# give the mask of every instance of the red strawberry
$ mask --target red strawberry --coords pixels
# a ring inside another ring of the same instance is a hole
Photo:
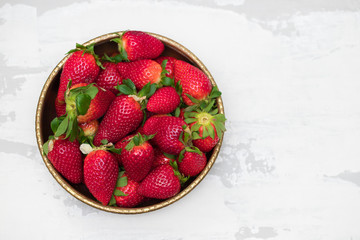
[[[188,94],[197,100],[202,100],[206,99],[209,95],[212,89],[212,85],[208,77],[201,70],[194,66],[186,62],[179,60],[177,60],[174,65],[174,79],[176,84],[179,80],[182,87],[182,97],[185,104],[189,105],[194,105],[193,101],[185,94]]]
[[[92,85],[98,89],[98,91],[96,95],[91,101],[88,109],[85,114],[81,115],[77,115],[77,119],[78,123],[82,123],[89,122],[93,120],[97,119],[103,116],[107,110],[109,106],[115,97],[113,93],[95,85]],[[65,100],[70,106],[67,106],[67,111],[69,112],[73,110],[77,110],[76,107],[76,102],[74,103],[76,100],[77,95],[72,98],[71,93],[69,96],[69,101],[67,95]],[[79,87],[83,87],[88,85],[84,83],[80,83],[80,84],[73,85],[70,89],[70,90],[75,89]],[[75,105],[75,109],[71,109],[71,106],[73,106]]]
[[[95,150],[87,155],[84,161],[84,181],[91,194],[99,201],[104,205],[108,204],[111,198],[115,188],[117,180],[118,174],[118,165],[115,157],[110,153],[104,150]]]
[[[58,138],[52,139],[44,144],[44,151],[50,161],[58,172],[62,174],[66,179],[72,183],[81,183],[83,179],[83,162],[81,153],[79,149],[79,144],[77,140],[71,142],[67,139],[63,139],[63,136]]]
[[[201,137],[197,139],[193,139],[193,145],[200,149],[203,152],[209,152],[215,147],[219,140],[214,124],[211,123],[209,127],[207,129],[212,128],[214,132],[214,136],[212,137],[209,135],[203,139],[205,126],[201,126],[198,131],[199,133],[199,137]],[[189,125],[191,126],[195,125],[193,124]]]
[[[165,76],[170,78],[174,78],[174,66],[175,62],[177,59],[173,57],[166,56],[162,56],[157,58],[154,60],[160,64],[161,65],[165,59],[166,60],[167,60],[166,64],[165,69],[168,73],[165,74]]]
[[[161,114],[163,115],[154,115],[150,117],[146,120],[144,125],[143,126],[141,130],[141,133],[147,135],[152,135],[157,133],[158,127],[158,122],[160,118],[167,116],[168,115]]]
[[[197,175],[205,168],[207,161],[206,156],[205,154],[201,152],[200,154],[197,152],[190,152],[186,151],[183,156],[182,158],[178,157],[178,168],[180,172],[186,176],[190,176],[192,177]]]
[[[131,140],[135,135],[136,134],[132,134],[130,135],[129,135],[117,142],[114,146],[116,149],[122,149],[126,147],[126,146]],[[114,156],[117,158],[118,162],[119,165],[122,166],[121,155],[122,154],[116,154],[115,152]]]
[[[175,175],[174,170],[169,164],[164,164],[166,165],[161,165],[156,168],[149,173],[146,177],[140,184],[138,188],[138,193],[143,196],[146,197],[160,199],[166,199],[174,196],[180,192],[181,186],[179,178]]]
[[[152,147],[148,141],[151,137],[140,135],[142,134],[138,134],[132,137],[132,138],[126,145],[122,150],[120,157],[120,160],[123,165],[125,170],[130,178],[131,178],[135,181],[140,182],[149,172],[152,166],[154,158],[154,152]]]
[[[171,155],[169,156],[168,154],[164,153],[159,149],[158,148],[154,148],[154,160],[152,166],[152,168],[156,168],[158,166],[165,164],[169,164],[170,162],[171,161],[175,159],[175,156]]]
[[[138,90],[142,89],[148,82],[153,83],[159,83],[161,80],[161,76],[162,70],[161,65],[154,61],[149,59],[145,59],[132,62],[121,62],[117,63],[117,67],[120,74],[124,79],[130,79],[135,85]]]
[[[163,87],[159,89],[149,98],[147,105],[147,107],[148,111],[159,114],[165,114],[173,112],[179,105],[180,103],[180,97],[175,88],[171,87]]]
[[[218,108],[212,109],[215,102],[213,99],[204,109],[201,105],[196,111],[190,112],[184,112],[185,120],[190,126],[192,138],[192,143],[203,152],[210,152],[215,146],[223,135],[223,133],[226,129],[225,128],[225,116],[222,114],[218,114]]]
[[[78,44],[76,46],[77,48],[70,51],[71,55],[66,61],[63,67],[62,72],[60,78],[60,83],[57,98],[59,103],[63,104],[65,97],[65,92],[68,84],[71,79],[72,84],[83,83],[93,83],[95,80],[99,72],[101,64],[98,59],[98,56],[94,52],[94,44],[86,47],[82,45]]]
[[[109,142],[116,143],[128,134],[133,131],[135,131],[143,120],[144,116],[142,109],[145,104],[146,98],[150,97],[155,91],[156,87],[153,85],[148,84],[141,90],[137,94],[136,88],[133,82],[128,79],[123,80],[123,84],[118,86],[117,89],[123,94],[129,94],[127,95],[121,95],[115,98],[115,99],[110,106],[101,123],[100,122],[99,130],[97,134],[94,139],[94,144],[98,147],[101,143],[101,141],[105,139]]]
[[[128,177],[128,176],[125,172],[122,176],[118,178],[117,186],[114,193],[114,196],[116,202],[116,206],[129,208],[130,207],[134,207],[138,205],[143,201],[144,197],[138,194],[137,192],[139,185],[139,183],[135,181]],[[115,195],[118,191],[119,192],[118,196]]]
[[[143,130],[145,134],[149,135],[156,134],[152,141],[155,145],[159,147],[162,151],[169,154],[178,155],[184,148],[186,143],[181,139],[181,135],[184,135],[184,127],[188,126],[183,120],[177,117],[169,116],[163,116],[159,117],[153,116],[145,122]]]
[[[162,42],[158,39],[144,32],[138,31],[127,31],[120,37],[112,40],[118,43],[118,45],[120,54],[122,55],[124,60],[131,61],[135,61],[141,59],[153,59],[158,57],[164,50],[164,46]]]
[[[114,93],[114,94],[118,94],[120,92],[114,87],[118,85],[118,84],[122,84],[123,79],[119,72],[118,72],[116,63],[108,62],[106,62],[102,65],[106,68],[105,69],[101,69],[99,74],[95,82],[98,86],[103,88]]]
[[[85,138],[86,137],[93,136],[97,133],[99,125],[98,119],[97,121],[96,119],[89,122],[79,124],[79,127],[83,130]]]
[[[129,133],[137,129],[143,119],[143,114],[140,103],[138,102],[132,97],[125,95],[120,95],[113,101],[103,119],[100,124],[98,132],[94,139],[94,144],[97,146],[101,145],[101,140],[106,139],[110,142],[117,142],[124,137]]]
[[[58,117],[62,116],[66,114],[66,106],[65,102],[60,102],[58,98],[56,98],[55,101],[55,108],[57,117]]]
[[[111,92],[98,87],[93,84],[80,83],[76,84],[67,90],[65,99],[66,105],[66,115],[61,117],[53,119],[51,126],[54,132],[56,137],[65,134],[65,138],[69,137],[71,142],[72,141],[79,136],[79,128],[78,123],[82,123],[89,122],[96,119],[100,118],[107,110],[115,95]]]

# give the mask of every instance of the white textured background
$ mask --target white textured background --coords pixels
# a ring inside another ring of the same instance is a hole
[[[0,0],[0,239],[156,239],[177,240],[181,239],[294,240],[356,240],[360,238],[360,2],[355,0],[305,0],[299,1],[269,0],[121,1],[50,1]],[[107,33],[127,29],[145,30],[167,36],[181,43],[195,53],[207,66],[223,93],[228,128],[220,155],[209,174],[194,191],[173,205],[151,213],[131,216],[111,214],[94,209],[75,199],[57,184],[45,166],[37,149],[34,128],[36,105],[42,86],[50,72],[69,49],[92,38]]]

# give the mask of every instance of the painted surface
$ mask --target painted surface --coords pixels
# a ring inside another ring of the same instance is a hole
[[[264,0],[130,1],[35,1],[13,0],[0,2],[0,221],[0,239],[158,239],[231,239],[244,240],[274,239],[278,240],[299,239],[360,240],[360,80],[360,2],[353,0],[309,1]],[[76,200],[58,185],[44,165],[36,145],[34,126],[36,106],[42,86],[53,68],[69,49],[73,48],[76,42],[81,43],[102,34],[127,29],[136,29],[158,33],[178,41],[195,53],[207,66],[223,93],[228,128],[219,158],[205,180],[193,191],[180,201],[168,207],[148,214],[131,216],[117,215],[98,211]]]

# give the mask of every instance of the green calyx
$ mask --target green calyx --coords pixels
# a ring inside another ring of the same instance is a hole
[[[128,196],[124,192],[118,189],[119,188],[127,186],[128,182],[128,178],[125,176],[124,175],[125,171],[120,171],[118,175],[118,176],[115,188],[109,203],[108,205],[111,206],[116,206],[116,201],[115,196],[119,197],[120,196]]]
[[[119,95],[125,94],[123,95],[128,95],[132,97],[138,102],[141,104],[142,110],[146,108],[146,105],[148,98],[154,94],[156,90],[156,84],[152,84],[149,82],[138,92],[137,92],[135,84],[129,79],[124,79],[121,85],[118,84],[115,88],[121,93]]]
[[[212,99],[208,105],[204,104],[200,104],[197,108],[191,110],[187,109],[184,115],[186,124],[192,124],[191,129],[191,135],[193,140],[200,139],[204,139],[209,136],[213,139],[215,138],[215,130],[217,135],[221,139],[224,131],[226,130],[225,125],[226,117],[222,114],[218,114],[218,108],[214,107],[215,99]],[[200,127],[202,130],[202,137],[199,133]]]
[[[146,142],[151,139],[155,136],[155,134],[151,135],[143,135],[140,133],[137,134],[128,141],[130,142],[126,145],[125,149],[128,151],[130,151],[136,146],[140,146],[144,144]]]
[[[76,48],[71,50],[66,53],[69,54],[70,54],[77,51],[83,51],[83,56],[86,52],[87,53],[91,54],[94,58],[96,62],[97,65],[103,69],[105,69],[100,60],[99,56],[95,53],[94,49],[95,43],[91,44],[87,46],[81,45],[83,44],[76,43]]]
[[[127,53],[124,47],[123,41],[122,39],[123,35],[127,32],[125,31],[124,33],[120,35],[121,34],[116,34],[120,37],[112,39],[111,41],[112,41],[118,44],[118,50],[120,54],[119,55],[118,59],[122,59],[119,61],[129,61]]]
[[[69,89],[71,85],[71,81],[70,79],[68,86],[65,96],[66,110],[66,114],[62,116],[54,118],[51,123],[51,128],[54,133],[55,138],[65,134],[65,138],[69,138],[70,141],[74,141],[80,134],[82,130],[78,127],[77,116],[86,114],[90,105],[92,98],[93,100],[98,92],[98,88],[91,84],[73,89]]]
[[[181,186],[182,184],[183,186],[185,182],[186,184],[186,181],[190,178],[189,176],[185,177],[184,175],[180,173],[178,169],[178,165],[176,160],[170,160],[169,163],[172,168],[173,168],[174,174],[175,176],[179,178]]]

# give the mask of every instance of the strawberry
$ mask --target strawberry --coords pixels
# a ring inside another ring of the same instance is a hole
[[[97,149],[89,153],[86,157],[84,161],[84,181],[86,186],[89,190],[92,195],[100,202],[104,205],[108,204],[111,198],[115,188],[117,180],[118,174],[118,165],[115,157],[109,152],[101,149]]]
[[[133,134],[129,135],[125,137],[116,143],[114,146],[116,149],[122,149],[126,147],[126,146],[131,140],[135,135],[136,134]],[[117,158],[119,166],[122,166],[121,155],[122,154],[115,154],[113,155]]]
[[[192,177],[198,175],[205,167],[207,163],[206,155],[204,153],[200,152],[193,152],[185,151],[184,155],[181,158],[181,154],[177,160],[178,164],[178,168],[180,172],[186,176],[188,176]]]
[[[222,114],[218,114],[218,108],[213,109],[213,108],[215,102],[214,98],[208,105],[203,107],[202,104],[195,110],[191,112],[185,112],[185,122],[190,124],[193,145],[200,149],[203,152],[210,152],[215,146],[223,135],[223,133],[226,129],[225,128],[225,116]]]
[[[143,130],[146,135],[156,134],[152,141],[155,145],[159,147],[165,153],[177,155],[185,148],[185,144],[183,138],[184,133],[186,128],[187,128],[187,124],[181,119],[177,117],[171,116],[153,116],[145,122]]]
[[[134,207],[138,205],[143,201],[144,197],[138,194],[137,192],[138,186],[139,188],[139,183],[135,181],[130,178],[129,177],[126,172],[122,171],[123,172],[120,172],[114,193],[114,197],[113,201],[109,205],[115,204],[120,207],[124,207],[128,208],[130,207]]]
[[[103,65],[105,69],[101,69],[99,74],[95,82],[98,86],[103,88],[114,93],[114,94],[118,94],[120,92],[114,87],[118,85],[118,84],[122,84],[123,79],[119,72],[118,72],[116,63],[110,62],[104,62]]]
[[[169,164],[170,162],[171,161],[176,159],[174,155],[170,155],[166,153],[163,153],[160,149],[156,148],[154,148],[154,160],[152,166],[153,169],[157,167],[158,166],[165,164]]]
[[[180,192],[181,187],[181,183],[179,177],[175,174],[174,170],[170,164],[166,164],[164,165],[160,165],[150,172],[140,184],[138,188],[138,193],[143,196],[146,197],[158,199],[166,199],[174,196]]]
[[[158,123],[159,119],[168,115],[160,114],[158,115],[154,115],[148,118],[145,122],[145,123],[142,128],[140,132],[141,133],[147,135],[151,135],[156,133],[158,129]]]
[[[96,120],[89,121],[91,122],[80,123],[79,126],[83,131],[85,137],[95,136],[98,130],[99,124],[98,120],[94,119]]]
[[[130,139],[122,150],[120,157],[120,161],[123,165],[125,170],[130,178],[135,181],[140,182],[149,172],[152,166],[154,158],[154,152],[153,147],[149,144],[148,140],[154,136],[149,136],[137,134]]]
[[[76,140],[72,142],[66,139],[62,136],[56,138],[52,137],[44,144],[44,152],[57,171],[61,174],[69,181],[76,184],[82,182],[83,178],[83,162],[81,153],[79,149],[79,144]]]
[[[98,147],[105,138],[108,142],[112,142],[116,143],[128,134],[138,128],[140,124],[143,120],[144,116],[142,109],[147,97],[151,96],[154,92],[156,88],[154,85],[147,84],[142,90],[136,93],[136,88],[134,84],[129,79],[123,80],[123,84],[118,86],[119,91],[124,94],[130,94],[128,95],[121,95],[115,98],[104,117],[100,124],[98,132],[94,139],[94,144]]]
[[[168,60],[166,61],[165,70],[168,72],[165,75],[165,76],[170,78],[174,78],[174,66],[175,62],[177,59],[173,57],[165,56],[161,56],[157,58],[154,60],[160,64],[162,64],[164,60]]]
[[[194,105],[194,102],[189,98],[189,94],[193,98],[200,101],[206,99],[209,95],[212,89],[212,85],[208,77],[201,70],[194,66],[186,62],[180,60],[176,60],[174,66],[174,77],[175,83],[180,82],[183,91],[182,96],[184,103],[188,105]]]
[[[149,59],[145,59],[132,62],[121,62],[117,63],[117,68],[121,76],[126,79],[130,79],[135,85],[138,90],[142,89],[148,82],[153,83],[158,83],[161,81],[161,77],[162,69],[161,65],[154,61]]]
[[[159,89],[149,98],[147,105],[147,107],[148,111],[159,114],[164,114],[173,112],[179,105],[180,103],[180,97],[175,88],[171,87],[163,87]]]
[[[75,92],[74,97],[69,94],[65,100],[67,104],[67,111],[70,115],[70,112],[76,109],[78,111],[77,119],[78,123],[82,123],[89,122],[93,120],[97,119],[103,116],[107,110],[110,104],[116,96],[113,93],[95,85],[92,85],[98,89],[96,96],[91,100],[88,109],[84,115],[79,112],[79,105],[76,105],[76,102],[79,101],[79,95]],[[79,84],[73,85],[70,90],[82,87],[88,85],[86,84],[83,83]],[[84,104],[83,101],[78,104]],[[74,105],[75,109],[71,109]],[[73,102],[75,99],[75,103]]]
[[[52,128],[54,132],[56,137],[66,133],[66,138],[69,137],[71,142],[72,141],[79,136],[79,128],[78,123],[83,123],[91,121],[100,118],[107,110],[110,104],[115,97],[113,93],[100,88],[93,84],[80,83],[74,85],[69,89],[67,90],[65,99],[66,105],[66,115],[56,118],[52,122]],[[68,83],[71,85],[71,82]]]
[[[158,39],[144,32],[138,31],[126,31],[119,37],[121,38],[116,38],[112,40],[118,44],[119,51],[123,59],[127,61],[135,61],[141,59],[153,59],[158,57],[164,50],[164,46],[162,42]]]
[[[58,117],[62,116],[66,114],[66,106],[65,102],[60,102],[58,98],[56,98],[55,101],[55,108],[57,117]]]
[[[71,50],[67,53],[70,54],[71,52],[71,55],[66,61],[63,67],[62,72],[60,78],[60,83],[58,91],[57,98],[60,104],[64,104],[65,98],[65,92],[68,86],[69,81],[71,80],[72,84],[83,83],[93,83],[98,75],[100,69],[99,66],[102,66],[97,55],[95,54],[94,49],[94,44],[90,45],[86,47],[80,44],[76,44],[76,49]]]
[[[94,145],[99,146],[104,138],[110,142],[116,142],[118,141],[129,133],[135,130],[139,126],[143,119],[143,113],[140,104],[132,97],[125,95],[120,95],[113,101],[103,119],[100,124],[98,132],[95,136],[94,141]]]

